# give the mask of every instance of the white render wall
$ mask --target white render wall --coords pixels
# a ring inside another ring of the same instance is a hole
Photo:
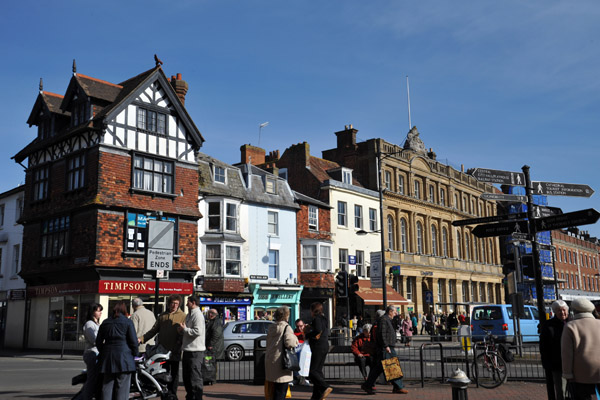
[[[279,280],[257,281],[257,283],[278,283],[285,284],[288,278],[288,284],[297,283],[296,221],[296,210],[290,210],[249,203],[243,206],[248,223],[241,226],[248,230],[241,233],[247,241],[249,260],[249,275],[269,275],[269,250],[279,250]],[[268,211],[278,211],[279,235],[272,235],[268,234]]]
[[[0,241],[0,249],[2,249],[0,273],[0,291],[7,291],[15,289],[25,289],[25,282],[16,274],[21,270],[22,253],[23,226],[16,223],[17,217],[17,199],[23,199],[24,194],[23,189],[0,199],[0,205],[4,205],[4,222],[0,229],[0,235],[7,241]],[[14,260],[15,254],[14,255],[15,245],[19,245],[18,263],[17,270],[15,270]]]
[[[375,209],[377,214],[377,230],[380,230],[381,226],[379,206],[379,199],[376,197],[348,189],[330,186],[330,206],[332,206],[331,215],[331,230],[334,243],[332,253],[332,265],[335,273],[339,272],[339,248],[348,249],[348,255],[356,255],[357,250],[364,251],[364,264],[366,269],[370,259],[370,253],[380,251],[381,245],[379,233],[369,233],[366,235],[357,235],[357,232],[361,229],[355,228],[354,213],[354,205],[361,205],[363,213],[363,230],[369,232],[369,208]],[[338,225],[338,201],[346,202],[347,206],[347,226],[342,226]],[[350,274],[356,274],[356,265],[348,265]]]

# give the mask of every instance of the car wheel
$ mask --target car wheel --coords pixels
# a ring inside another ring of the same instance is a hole
[[[228,360],[233,361],[240,361],[244,356],[244,351],[242,347],[234,344],[227,348],[226,355]]]

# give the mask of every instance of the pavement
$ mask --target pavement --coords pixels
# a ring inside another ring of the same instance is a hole
[[[389,399],[452,399],[452,388],[449,384],[438,381],[427,381],[422,389],[420,381],[405,381],[405,388],[410,392],[406,394],[393,394],[391,385],[377,384],[376,389],[376,395],[368,395],[361,390],[358,382],[341,382],[332,381],[333,392],[328,396],[327,400],[341,400],[364,399],[382,400]],[[534,382],[510,381],[494,389],[477,388],[474,384],[468,386],[467,395],[470,400],[512,400],[525,398],[529,400],[543,400],[547,399],[545,384],[541,382]],[[264,387],[244,382],[220,382],[214,385],[206,386],[204,392],[204,399],[211,400],[264,400]],[[41,392],[24,389],[22,394],[12,393],[10,398],[29,399],[69,399],[77,390],[69,385],[60,393]],[[45,351],[41,350],[24,352],[0,350],[0,357],[21,357],[39,359],[49,359],[58,360],[61,356],[55,351]],[[312,388],[304,386],[291,386],[292,399],[311,399]],[[81,353],[67,353],[63,354],[63,359],[81,360]],[[185,399],[185,390],[181,384],[178,391],[178,399]],[[0,391],[0,397],[8,395]],[[74,392],[69,396],[69,392]]]

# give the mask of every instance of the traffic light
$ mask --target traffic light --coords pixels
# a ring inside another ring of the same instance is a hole
[[[340,271],[336,277],[335,289],[337,297],[339,298],[343,298],[348,296],[348,273],[345,271]]]
[[[534,277],[534,261],[533,256],[532,254],[529,254],[521,256],[521,260],[522,272],[523,274],[532,278]]]
[[[502,261],[503,265],[503,271],[505,275],[508,275],[509,273],[517,270],[519,265],[518,260],[518,254],[519,250],[515,247],[513,245],[512,250],[512,251],[508,253],[504,256]]]
[[[352,274],[350,274],[348,278],[349,281],[348,286],[348,295],[352,295],[359,291],[359,286],[358,282],[359,280],[357,276]]]

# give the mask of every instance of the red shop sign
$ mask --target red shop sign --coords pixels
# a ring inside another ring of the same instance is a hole
[[[106,280],[100,280],[99,283],[98,293],[140,294],[155,294],[155,281],[128,281]],[[189,282],[169,282],[161,281],[159,287],[159,293],[167,295],[170,294],[193,294],[193,283]]]

